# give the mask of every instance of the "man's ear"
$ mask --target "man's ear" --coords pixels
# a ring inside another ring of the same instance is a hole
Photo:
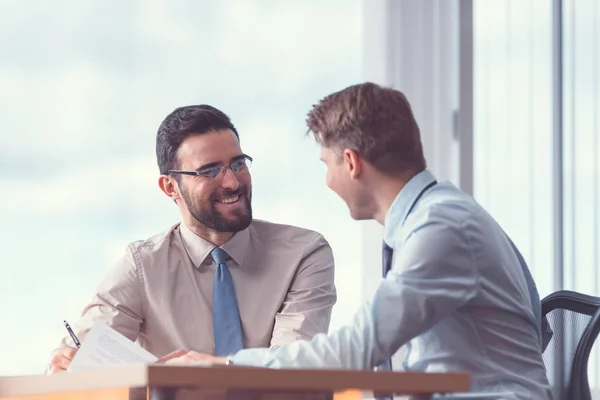
[[[349,149],[345,149],[342,156],[344,164],[349,172],[351,179],[356,179],[360,176],[362,172],[362,168],[361,159],[359,155],[355,150]]]
[[[173,200],[177,200],[181,197],[179,195],[179,190],[178,184],[174,178],[168,175],[161,175],[158,180],[158,184],[160,188],[167,196]]]

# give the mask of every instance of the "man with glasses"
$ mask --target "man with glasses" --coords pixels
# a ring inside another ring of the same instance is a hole
[[[81,342],[95,321],[100,319],[159,358],[177,349],[191,349],[219,356],[227,355],[245,348],[275,347],[327,331],[333,306],[336,301],[333,254],[328,243],[321,234],[296,227],[252,219],[250,157],[241,151],[238,132],[227,115],[208,105],[179,107],[165,118],[158,131],[156,146],[160,188],[180,209],[182,221],[161,234],[128,245],[124,254],[99,286],[92,301],[84,308],[81,319],[73,327]],[[65,336],[51,358],[48,368],[50,373],[66,370],[76,352],[71,337]]]

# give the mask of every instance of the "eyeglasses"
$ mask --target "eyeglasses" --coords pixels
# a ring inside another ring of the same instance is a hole
[[[240,173],[247,170],[251,167],[253,159],[247,155],[243,155],[242,158],[236,160],[232,162],[228,165],[223,165],[200,169],[195,171],[175,170],[169,170],[168,174],[174,173],[197,176],[201,176],[206,178],[213,179],[225,173],[227,168],[231,169],[233,173]]]

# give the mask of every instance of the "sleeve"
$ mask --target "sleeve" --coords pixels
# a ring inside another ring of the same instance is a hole
[[[98,287],[91,301],[83,308],[81,318],[71,326],[82,343],[87,333],[95,322],[100,320],[105,322],[114,329],[133,341],[137,339],[143,319],[143,307],[141,283],[133,245],[129,245],[124,254],[111,269]],[[67,333],[61,340],[61,345],[75,346],[72,340]]]
[[[301,339],[310,339],[317,334],[327,332],[330,321],[332,309],[337,300],[337,296],[334,281],[334,260],[331,247],[322,235],[318,235],[297,268],[283,303],[275,318],[275,322],[270,347],[277,347]]]
[[[367,369],[372,368],[391,356],[404,344],[427,330],[439,321],[474,298],[479,290],[479,276],[474,263],[467,229],[461,223],[452,223],[440,218],[431,217],[416,227],[402,244],[396,243],[394,247],[397,251],[394,258],[392,270],[380,284],[372,302],[367,302],[356,315],[353,322],[330,334],[319,334],[309,341],[299,341],[274,349],[250,349],[244,350],[231,357],[234,364],[264,366],[278,368],[322,368]]]

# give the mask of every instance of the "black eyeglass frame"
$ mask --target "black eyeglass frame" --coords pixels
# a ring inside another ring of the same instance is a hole
[[[193,171],[183,170],[169,170],[167,174],[179,174],[195,176],[201,176],[210,179],[214,179],[225,174],[226,169],[231,169],[234,174],[237,174],[243,171],[245,166],[248,170],[252,166],[253,159],[251,156],[244,154],[238,158],[227,165],[214,166],[206,168],[201,168],[197,170]],[[239,165],[239,168],[233,166],[235,165]]]

